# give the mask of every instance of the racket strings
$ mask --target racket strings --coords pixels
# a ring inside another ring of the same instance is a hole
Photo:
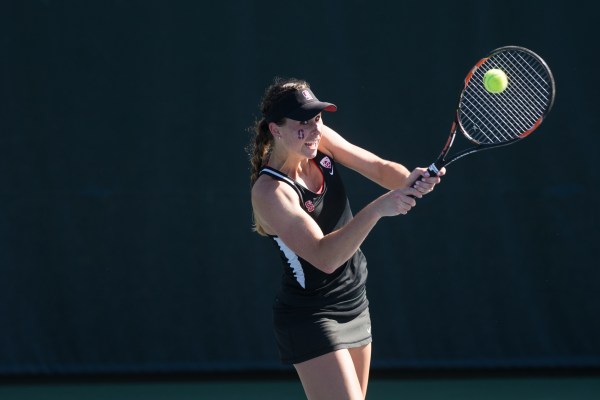
[[[506,50],[493,55],[475,70],[461,98],[459,109],[459,118],[464,131],[474,142],[490,144],[507,142],[521,137],[539,123],[540,119],[548,109],[552,101],[552,91],[551,78],[545,65],[532,55],[521,50]],[[493,94],[487,92],[482,83],[484,73],[491,68],[497,68],[503,70],[507,75],[509,82],[507,89],[501,93]]]
[[[510,54],[502,54],[508,56],[503,60],[499,60],[497,57],[492,60],[488,60],[488,64],[492,67],[504,66],[504,70],[511,76],[511,91],[507,91],[502,97],[498,96],[490,96],[481,90],[483,86],[480,86],[480,90],[475,92],[478,98],[478,104],[485,104],[487,99],[490,104],[485,105],[493,111],[491,121],[488,117],[488,121],[494,123],[498,127],[503,128],[507,132],[508,136],[502,135],[502,140],[507,140],[512,138],[515,133],[519,134],[527,130],[527,126],[533,126],[543,111],[539,109],[539,101],[535,97],[535,90],[530,92],[534,94],[533,98],[528,91],[529,88],[536,87],[531,85],[531,74],[526,68],[531,64],[526,62],[520,62],[513,57],[511,59]],[[525,80],[516,71],[524,71]],[[503,117],[502,109],[507,115]],[[504,100],[502,105],[499,100]],[[488,135],[487,140],[491,140]],[[480,70],[481,75],[484,71]]]
[[[488,123],[489,130],[480,130],[480,141],[494,142],[510,140],[518,136],[534,125],[543,111],[538,108],[536,99],[528,94],[528,86],[531,82],[521,78],[515,71],[524,70],[524,64],[520,63],[516,65],[507,59],[503,61],[495,60],[489,66],[494,67],[504,66],[504,70],[511,76],[511,91],[505,92],[503,96],[494,95],[490,96],[481,85],[479,90],[473,92],[475,101],[466,98],[475,111],[486,109],[486,113],[474,114],[479,127],[484,123]]]
[[[515,76],[519,85],[518,90],[524,95],[531,95],[532,104],[538,106],[539,113],[544,111],[550,97],[550,94],[544,84],[548,77],[544,77],[539,73],[545,71],[539,71],[534,68],[536,65],[541,68],[541,64],[537,63],[532,63],[531,56],[529,61],[525,59],[522,54],[514,54],[507,53],[507,60],[510,64],[513,70],[518,71],[522,71],[524,75],[515,74]]]
[[[534,65],[529,61],[524,59],[519,53],[519,59],[512,54],[506,54],[507,58],[503,64],[506,65],[507,72],[515,77],[511,81],[513,87],[512,90],[507,92],[504,100],[508,111],[512,111],[515,117],[521,117],[525,123],[534,124],[545,111],[549,98],[547,90],[539,83],[544,81],[537,70],[529,68]],[[498,61],[494,59],[493,68],[501,67]],[[523,112],[521,116],[518,110],[529,110],[529,113]],[[500,106],[496,96],[491,98]],[[524,74],[513,73],[520,70]],[[544,95],[543,91],[547,92]]]

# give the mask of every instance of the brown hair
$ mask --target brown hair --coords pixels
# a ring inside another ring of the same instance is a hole
[[[264,93],[260,104],[261,118],[257,120],[252,128],[253,136],[246,148],[250,161],[251,166],[250,183],[252,187],[258,178],[260,170],[267,161],[273,146],[273,137],[269,129],[269,122],[266,117],[274,104],[275,104],[288,92],[299,89],[309,88],[309,84],[305,81],[293,78],[284,78],[276,77],[271,85],[267,87]],[[253,230],[262,235],[266,235],[263,229],[256,221],[255,217]],[[281,126],[285,121],[285,119],[277,121],[271,121]]]

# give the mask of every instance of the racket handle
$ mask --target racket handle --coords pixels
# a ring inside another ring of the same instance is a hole
[[[429,175],[433,177],[438,176],[439,172],[439,169],[434,162],[428,168],[427,170],[429,174]],[[416,182],[423,180],[423,176],[421,176],[410,186],[414,188],[416,186]]]
[[[430,176],[434,176],[434,177],[439,175],[439,169],[435,162],[428,167],[428,171],[430,175]],[[422,177],[421,178],[422,180]]]
[[[429,175],[433,177],[438,176],[439,172],[439,169],[436,164],[437,163],[433,163],[428,167],[427,172],[428,170]],[[415,187],[417,182],[423,180],[423,178],[425,177],[421,176],[410,186],[413,188]],[[415,196],[409,195],[410,197],[415,198]]]

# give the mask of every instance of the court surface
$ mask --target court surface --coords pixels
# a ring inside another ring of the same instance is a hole
[[[43,382],[23,381],[15,383],[5,380],[0,385],[0,399],[5,400],[118,400],[141,399],[145,400],[222,399],[258,399],[262,400],[279,399],[305,399],[299,380],[290,378],[260,379],[221,379],[214,380],[199,379],[171,380],[147,380],[125,381],[121,380],[57,382],[47,379]],[[392,399],[430,400],[439,399],[518,400],[522,399],[533,400],[596,400],[600,399],[600,376],[537,377],[435,378],[375,378],[371,380],[367,400]]]

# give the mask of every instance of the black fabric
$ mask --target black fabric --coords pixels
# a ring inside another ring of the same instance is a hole
[[[322,111],[336,112],[337,108],[334,104],[319,101],[309,88],[302,89],[291,91],[285,95],[277,103],[273,104],[267,116],[268,121],[278,121],[285,117],[299,121],[306,121],[314,117]]]
[[[368,307],[356,316],[315,317],[309,321],[304,319],[300,320],[286,318],[280,314],[274,313],[274,320],[275,334],[281,360],[285,364],[294,364],[303,362],[337,350],[360,347],[372,343],[371,322]]]
[[[365,290],[367,276],[366,259],[360,249],[345,263],[329,275],[293,253],[277,236],[269,236],[278,248],[283,264],[283,272],[281,285],[275,305],[275,310],[293,319],[306,317],[339,315],[356,316],[368,306]],[[319,169],[323,178],[323,183],[321,193],[315,193],[294,181],[288,176],[269,167],[263,168],[260,173],[285,182],[301,194],[299,201],[304,210],[316,221],[325,235],[349,223],[352,218],[352,214],[340,173],[334,160],[319,151],[312,161]]]

